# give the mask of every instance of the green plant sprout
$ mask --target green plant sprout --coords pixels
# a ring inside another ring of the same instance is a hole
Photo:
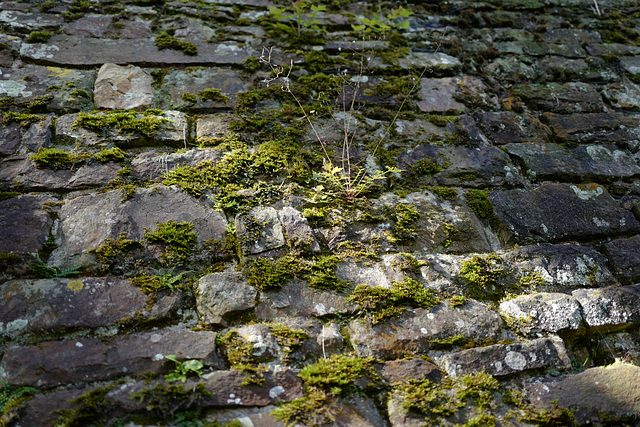
[[[37,274],[43,278],[58,278],[82,274],[82,268],[86,266],[91,264],[95,264],[95,262],[90,262],[71,268],[63,269],[61,270],[55,267],[49,267],[39,256],[37,250],[35,254],[31,254],[34,259],[34,263],[31,267],[33,272]]]
[[[172,361],[176,364],[175,371],[164,376],[168,382],[173,382],[180,381],[185,384],[187,377],[190,373],[194,373],[201,377],[204,365],[200,361],[193,359],[187,360],[183,362],[178,361],[175,355],[166,355],[165,358]]]
[[[273,24],[274,28],[283,32],[290,37],[302,37],[305,32],[320,32],[325,30],[320,26],[320,22],[317,18],[319,17],[319,12],[324,12],[327,6],[321,5],[312,5],[310,1],[306,0],[297,0],[291,4],[291,9],[287,8],[279,8],[276,6],[269,6],[269,13],[274,17],[277,22]]]
[[[157,279],[160,286],[169,288],[171,291],[175,291],[174,284],[182,280],[185,274],[194,273],[191,270],[182,272],[180,274],[174,275],[173,272],[174,268],[173,267],[166,270],[162,268],[160,268],[154,271],[154,275]]]
[[[373,15],[371,18],[361,17],[356,18],[362,24],[351,24],[351,26],[354,31],[362,33],[363,37],[368,36],[376,36],[384,39],[388,37],[389,33],[394,30],[402,29],[406,30],[410,28],[409,21],[403,18],[407,18],[414,13],[400,6],[399,8],[393,10],[385,15],[381,13]]]

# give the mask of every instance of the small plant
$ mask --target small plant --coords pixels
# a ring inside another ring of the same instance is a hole
[[[40,31],[34,31],[29,34],[27,41],[29,43],[47,43],[52,36],[52,34],[48,32]]]
[[[175,371],[164,376],[168,382],[173,382],[180,381],[185,384],[188,375],[191,373],[197,374],[196,375],[201,378],[202,370],[204,366],[200,361],[193,359],[187,360],[183,362],[178,361],[175,355],[166,355],[165,358],[172,361],[176,364]]]
[[[299,39],[306,33],[318,33],[324,31],[324,28],[320,27],[320,22],[318,19],[320,12],[326,11],[326,6],[322,5],[313,5],[311,1],[305,0],[298,0],[291,3],[291,8],[280,8],[273,6],[269,6],[269,12],[277,22],[273,24],[274,29],[280,33],[284,33],[290,38]]]
[[[401,7],[392,10],[386,14],[375,14],[370,18],[362,17],[358,17],[359,24],[357,25],[351,24],[353,30],[366,36],[372,37],[387,38],[392,31],[402,29],[409,29],[409,23],[406,19],[414,13],[410,11]]]
[[[169,221],[158,225],[154,231],[146,231],[145,238],[151,242],[163,244],[167,250],[162,257],[168,263],[174,263],[183,264],[188,263],[193,252],[197,249],[198,243],[197,234],[194,230],[194,224],[187,222],[183,222]]]
[[[31,267],[32,271],[38,275],[43,278],[58,278],[72,276],[81,274],[84,267],[91,264],[95,264],[95,262],[90,262],[71,268],[61,270],[56,267],[49,267],[39,256],[38,252],[32,255],[34,262]]]
[[[2,381],[2,388],[0,391],[0,424],[5,425],[4,422],[8,423],[13,417],[17,415],[17,412],[20,406],[23,402],[31,397],[35,393],[39,391],[32,387],[20,387],[12,390],[10,386],[6,381]]]
[[[166,49],[170,49],[177,50],[182,52],[186,55],[192,56],[196,56],[198,52],[197,46],[189,42],[179,40],[165,31],[156,36],[155,43],[156,47],[160,50]]]

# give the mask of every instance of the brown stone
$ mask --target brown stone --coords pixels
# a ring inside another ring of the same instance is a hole
[[[107,63],[102,66],[99,71],[96,79],[94,91],[94,101],[97,108],[113,110],[134,109],[145,109],[150,107],[153,100],[152,77],[140,68],[132,65],[124,67],[111,63]]]
[[[44,243],[48,240],[49,234],[53,221],[49,214],[43,210],[43,205],[47,202],[52,202],[57,200],[47,195],[21,195],[0,202],[0,252],[11,253],[33,253],[43,248]]]

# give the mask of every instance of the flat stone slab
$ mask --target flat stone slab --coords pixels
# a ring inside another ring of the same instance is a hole
[[[574,410],[576,419],[581,425],[598,425],[604,415],[621,418],[627,416],[635,419],[640,411],[640,367],[625,363],[616,363],[610,366],[590,368],[578,374],[564,376],[559,379],[550,379],[528,384],[525,389],[525,394],[533,405],[541,409],[548,409],[553,406],[552,402],[556,401],[559,406]]]
[[[215,333],[207,331],[195,332],[189,330],[165,329],[118,336],[107,343],[95,338],[86,338],[75,340],[42,342],[35,346],[16,347],[6,350],[0,366],[0,378],[6,381],[13,386],[32,386],[45,388],[61,384],[80,382],[90,382],[149,372],[167,372],[175,365],[163,356],[172,354],[177,356],[179,360],[197,359],[206,365],[222,368],[222,362],[216,351]]]
[[[547,368],[555,368],[561,370],[571,369],[571,363],[562,340],[558,336],[518,342],[510,344],[499,344],[466,350],[446,355],[439,358],[438,363],[449,375],[454,377],[476,372],[484,371],[488,374],[495,376],[504,376],[534,369]]]
[[[612,113],[591,113],[557,114],[544,112],[542,119],[553,131],[555,138],[561,142],[566,141],[578,143],[597,143],[610,144],[614,143],[625,145],[631,140],[637,139],[637,134],[639,127],[638,114]]]
[[[153,231],[158,224],[171,221],[192,223],[201,243],[210,239],[219,240],[225,236],[226,219],[221,213],[210,208],[201,202],[173,187],[158,186],[154,188],[137,188],[134,198],[121,202],[122,196],[119,190],[111,191],[105,193],[80,196],[67,201],[59,211],[60,225],[56,234],[57,249],[52,252],[49,263],[53,265],[75,266],[83,261],[73,258],[82,258],[82,254],[101,245],[107,238],[116,239],[124,232],[128,239],[144,241],[145,230]]]
[[[224,152],[214,149],[200,149],[196,148],[185,152],[166,153],[162,153],[151,151],[145,151],[134,158],[131,163],[131,176],[138,179],[158,182],[162,180],[164,174],[175,168],[182,166],[190,166],[194,167],[204,161],[211,161],[216,162],[222,158]]]
[[[115,278],[83,278],[77,279],[56,278],[36,280],[15,280],[4,283],[0,288],[0,335],[12,337],[27,333],[60,332],[65,330],[106,327],[140,316],[144,318],[161,317],[167,314],[171,309],[175,309],[180,299],[177,295],[166,296],[160,300],[155,308],[147,310],[148,297],[137,287],[130,284],[128,280]]]
[[[44,244],[48,239],[51,228],[53,224],[53,220],[48,213],[43,210],[44,203],[58,201],[49,195],[21,195],[16,197],[0,201],[0,252],[11,253],[33,253],[42,249]]]
[[[478,112],[474,116],[482,132],[496,144],[500,145],[504,144],[526,142],[545,142],[550,139],[550,131],[536,118],[532,115],[519,115],[513,112],[508,111],[506,112]]]
[[[273,207],[255,207],[246,214],[237,216],[235,222],[237,230],[237,235],[241,250],[246,255],[254,255],[282,247],[286,242],[283,231],[283,227],[277,212]]]
[[[497,217],[511,233],[511,239],[519,243],[542,240],[554,242],[576,239],[594,239],[608,237],[617,234],[640,231],[640,224],[630,211],[622,209],[603,186],[595,184],[544,184],[532,190],[512,190],[491,192],[490,197]]]
[[[543,336],[563,330],[577,330],[580,326],[582,319],[582,307],[576,298],[562,293],[541,293],[530,295],[524,295],[500,303],[500,311],[506,321],[513,329],[522,334],[532,336]]]
[[[640,280],[640,236],[635,236],[630,238],[613,240],[605,245],[605,251],[612,266],[613,270],[622,283],[629,284],[636,282]]]
[[[550,83],[546,84],[525,84],[515,87],[514,92],[522,98],[527,105],[536,110],[567,114],[570,113],[600,113],[604,111],[604,103],[602,98],[594,86],[584,83],[569,83],[565,84],[555,83]]]
[[[584,180],[609,181],[614,179],[629,178],[640,174],[640,167],[635,159],[627,152],[619,149],[614,145],[582,145],[572,149],[554,143],[529,143],[525,144],[508,144],[503,147],[507,152],[521,160],[526,169],[526,173],[532,178],[539,180]]]
[[[252,308],[256,305],[257,289],[247,284],[243,273],[232,271],[226,271],[218,273],[211,273],[199,279],[198,284],[198,290],[196,298],[196,305],[202,321],[207,324],[222,325],[226,325],[224,317],[238,313]]]
[[[102,66],[99,71],[95,82],[94,97],[96,108],[101,109],[115,110],[134,109],[145,109],[150,107],[153,99],[153,91],[152,87],[153,79],[149,74],[139,67],[129,65],[125,67],[111,63],[107,63]]]
[[[615,287],[596,289],[582,289],[574,291],[572,294],[579,302],[583,308],[584,318],[588,326],[592,327],[607,326],[615,326],[631,324],[635,324],[640,322],[640,285],[631,285],[633,286]]]
[[[376,325],[357,319],[350,322],[348,327],[352,344],[358,356],[363,357],[372,356],[384,358],[398,358],[408,354],[415,355],[423,354],[431,348],[434,341],[444,340],[458,336],[472,340],[495,339],[499,338],[502,322],[498,314],[490,310],[483,304],[469,299],[462,307],[452,308],[447,303],[437,306],[429,310],[420,308],[412,310],[395,319]]]
[[[260,52],[240,47],[234,44],[223,44],[207,43],[203,41],[192,41],[198,50],[198,54],[193,56],[187,55],[179,51],[171,49],[159,50],[154,43],[154,39],[99,39],[60,35],[54,35],[47,44],[21,44],[20,55],[32,61],[47,65],[68,66],[100,66],[105,63],[128,64],[141,66],[172,65],[222,65],[241,64],[250,56],[260,56]]]

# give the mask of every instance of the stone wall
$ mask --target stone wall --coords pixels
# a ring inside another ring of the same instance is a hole
[[[75,425],[279,425],[411,426],[416,425],[638,425],[640,368],[640,15],[635,0],[543,0],[431,1],[397,3],[338,0],[318,4],[264,0],[68,0],[0,3],[0,404],[2,425],[30,426]]]

